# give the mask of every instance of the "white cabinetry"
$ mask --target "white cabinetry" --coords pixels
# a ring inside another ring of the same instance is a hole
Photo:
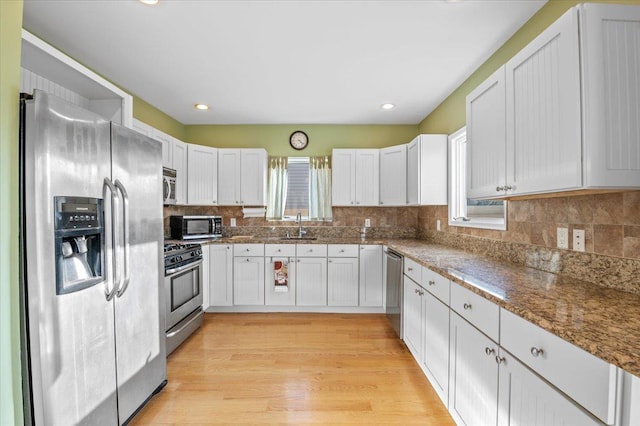
[[[296,297],[296,304],[300,306],[327,306],[327,245],[312,245],[298,244],[296,248],[297,259],[296,264],[296,282],[297,286]]]
[[[261,206],[266,204],[266,194],[267,152],[263,149],[219,149],[218,158],[218,167],[219,180],[218,205],[242,205]]]
[[[209,247],[209,306],[233,306],[233,245],[210,244]]]
[[[333,149],[332,154],[332,204],[336,206],[377,206],[379,202],[379,150],[375,149]]]
[[[188,185],[187,192],[187,203],[190,205],[217,205],[217,192],[218,188],[217,181],[218,151],[216,148],[192,144],[188,144],[187,151],[187,165],[188,169],[187,176]]]
[[[162,146],[163,167],[173,168],[175,169],[173,162],[173,153],[174,149],[173,146],[176,139],[169,135],[154,128],[153,127],[151,137],[161,142]]]
[[[406,176],[407,184],[407,197],[406,204],[413,205],[447,205],[447,135],[424,135],[418,136],[407,145],[407,172]]]
[[[449,365],[449,307],[443,303],[427,291],[423,296],[424,337],[423,369],[435,390],[445,405],[448,405]]]
[[[358,245],[328,245],[328,252],[329,255],[327,268],[328,296],[327,302],[328,306],[358,306]]]
[[[399,206],[407,204],[407,144],[380,149],[380,162],[379,183],[380,187],[379,198],[379,204],[382,206]]]
[[[265,270],[264,261],[264,246],[261,244],[237,244],[234,251],[233,296],[235,305],[264,305],[265,301],[264,294],[264,274]]]
[[[384,285],[383,280],[385,275],[383,269],[384,264],[383,259],[383,247],[379,245],[360,245],[359,272],[359,306],[364,307],[379,307],[383,306],[383,297]]]
[[[265,304],[275,306],[293,306],[296,302],[296,274],[295,251],[295,245],[291,244],[265,244]],[[276,281],[275,272],[277,268],[280,273],[280,277],[285,277],[284,272],[286,269],[286,280]]]
[[[406,275],[404,275],[403,320],[403,327],[404,333],[403,340],[417,361],[422,364],[423,358],[423,297],[425,293],[423,288]]]
[[[187,204],[187,189],[188,185],[187,162],[187,144],[176,139],[174,139],[172,145],[172,168],[176,170],[176,203],[179,205],[183,205]]]
[[[201,289],[202,287],[203,305],[203,310],[206,310],[210,305],[210,258],[209,253],[210,253],[208,244],[201,244],[202,256],[202,269],[203,273],[202,282]]]

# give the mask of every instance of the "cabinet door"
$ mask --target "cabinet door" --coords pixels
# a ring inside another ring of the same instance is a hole
[[[216,148],[209,147],[192,144],[188,144],[187,153],[188,151],[187,164],[188,168],[187,201],[188,205],[217,205],[217,178],[218,152]]]
[[[188,185],[187,162],[187,144],[176,139],[173,139],[172,143],[173,151],[172,155],[173,159],[173,167],[176,171],[176,203],[179,205],[183,205],[187,204],[187,191]]]
[[[295,257],[284,257],[270,256],[265,258],[265,304],[279,306],[293,306],[296,302],[296,268]],[[280,278],[276,283],[276,269],[278,269]]]
[[[403,315],[404,341],[416,360],[421,364],[423,360],[423,344],[422,340],[423,336],[423,298],[424,290],[415,282],[405,275],[404,280]]]
[[[327,258],[316,257],[318,258],[298,258],[296,265],[296,304],[300,306],[327,306]]]
[[[498,374],[498,366],[496,359],[498,348],[496,344],[461,317],[451,311],[450,316],[450,356],[449,411],[457,424],[476,425],[497,425]]]
[[[380,164],[379,179],[380,190],[379,195],[379,204],[382,206],[403,206],[407,204],[407,144],[382,149],[378,152],[380,156],[379,160]]]
[[[640,148],[638,143],[640,108],[640,9],[637,5],[585,4],[580,6],[580,26],[582,70],[584,147],[583,160],[587,187],[640,187]]]
[[[446,406],[448,402],[449,368],[449,308],[430,293],[426,292],[423,297],[424,301],[424,355],[423,363],[429,379],[433,387]]]
[[[356,155],[355,180],[355,201],[356,205],[365,206],[379,206],[379,149],[356,149]]]
[[[507,185],[512,187],[506,194],[522,194],[579,188],[582,184],[580,84],[578,13],[576,9],[571,9],[505,64],[506,73]]]
[[[448,158],[447,147],[448,135],[442,134],[435,134],[431,135],[419,135],[420,147],[419,153],[420,155],[419,175],[420,179],[419,192],[419,204],[424,205],[446,205],[448,201],[447,197],[448,185],[447,177],[448,163]]]
[[[176,168],[173,161],[173,153],[174,149],[173,146],[175,138],[172,137],[156,129],[152,129],[152,133],[151,136],[152,138],[161,142],[162,146],[163,167]]]
[[[417,137],[407,145],[407,205],[415,205],[419,204],[420,182],[420,137]]]
[[[351,206],[355,204],[355,150],[349,149],[333,149],[332,154],[332,205],[337,206]]]
[[[504,187],[506,175],[506,152],[505,103],[505,70],[504,65],[482,83],[466,97],[467,137],[466,147],[467,153],[467,195],[470,198],[505,195],[503,190],[498,190],[497,187]]]
[[[233,290],[234,305],[264,305],[264,257],[234,257],[234,271],[233,275],[234,291]]]
[[[239,149],[219,149],[218,156],[218,205],[240,205],[241,197],[240,193],[241,171],[241,155]]]
[[[360,245],[360,251],[359,274],[359,305],[365,307],[383,307],[383,280],[385,276],[383,269],[384,264],[383,259],[383,250],[381,245]]]
[[[557,425],[597,425],[601,424],[557,390],[522,364],[513,356],[501,349],[500,353],[501,361],[499,373],[499,412],[498,425],[503,426],[528,425],[546,426]]]
[[[267,164],[267,152],[263,149],[241,149],[241,158],[240,201],[242,205],[255,206],[262,206],[266,205],[266,186]]]
[[[358,258],[329,258],[327,268],[328,306],[358,306]]]
[[[211,306],[233,306],[233,245],[227,245],[211,244],[209,248],[209,301]]]
[[[206,310],[210,305],[210,285],[209,287],[210,279],[210,257],[209,244],[202,244],[201,246],[203,262],[202,267],[203,274],[202,281],[203,309]]]

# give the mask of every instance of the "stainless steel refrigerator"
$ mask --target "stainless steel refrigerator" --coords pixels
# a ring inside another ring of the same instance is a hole
[[[23,299],[23,365],[26,371],[26,413],[36,425],[113,425],[126,423],[144,403],[166,383],[166,363],[164,329],[164,298],[161,292],[163,234],[161,145],[154,140],[108,121],[89,111],[36,89],[33,99],[22,101],[21,124],[22,295]]]

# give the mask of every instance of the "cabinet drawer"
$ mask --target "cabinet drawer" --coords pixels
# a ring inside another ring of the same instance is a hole
[[[295,244],[265,244],[264,249],[264,255],[267,257],[295,257],[296,248]]]
[[[329,244],[328,247],[328,257],[358,257],[358,245],[352,244]]]
[[[449,305],[450,299],[450,283],[449,279],[445,278],[428,268],[423,267],[422,272],[422,286],[428,291],[447,305]]]
[[[599,418],[606,423],[613,424],[615,419],[616,371],[615,367],[545,330],[502,308],[500,323],[500,344],[529,367]]]
[[[404,274],[409,277],[417,283],[421,283],[422,266],[416,262],[406,257],[404,259]]]
[[[492,339],[497,342],[499,341],[499,307],[494,303],[455,283],[451,283],[450,294],[450,307],[480,330],[486,334]]]
[[[234,256],[246,257],[249,256],[264,256],[264,244],[234,244]]]
[[[296,257],[327,257],[327,244],[297,244],[296,247]]]

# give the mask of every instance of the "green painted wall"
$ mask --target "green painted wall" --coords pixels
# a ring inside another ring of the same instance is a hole
[[[149,125],[182,141],[186,141],[186,127],[181,123],[142,99],[134,96],[133,99],[133,117]]]
[[[21,35],[23,0],[0,0],[0,183],[0,425],[18,425],[23,423],[22,408],[19,321],[18,287],[19,275],[18,250],[18,200],[19,172],[18,137],[20,74]]]
[[[269,155],[284,156],[300,156],[329,155],[332,148],[377,148],[410,142],[418,133],[418,125],[314,125],[194,125],[186,126],[187,137],[186,142],[217,147],[262,148],[267,149]],[[309,137],[309,145],[304,151],[296,151],[289,146],[289,135],[296,130],[303,130]]]
[[[419,124],[420,133],[451,133],[466,125],[466,113],[465,98],[470,92],[516,54],[567,10],[579,3],[585,3],[593,0],[549,0],[549,2],[544,6],[483,64],[459,87]],[[640,0],[597,0],[598,3],[611,3],[640,4]]]

